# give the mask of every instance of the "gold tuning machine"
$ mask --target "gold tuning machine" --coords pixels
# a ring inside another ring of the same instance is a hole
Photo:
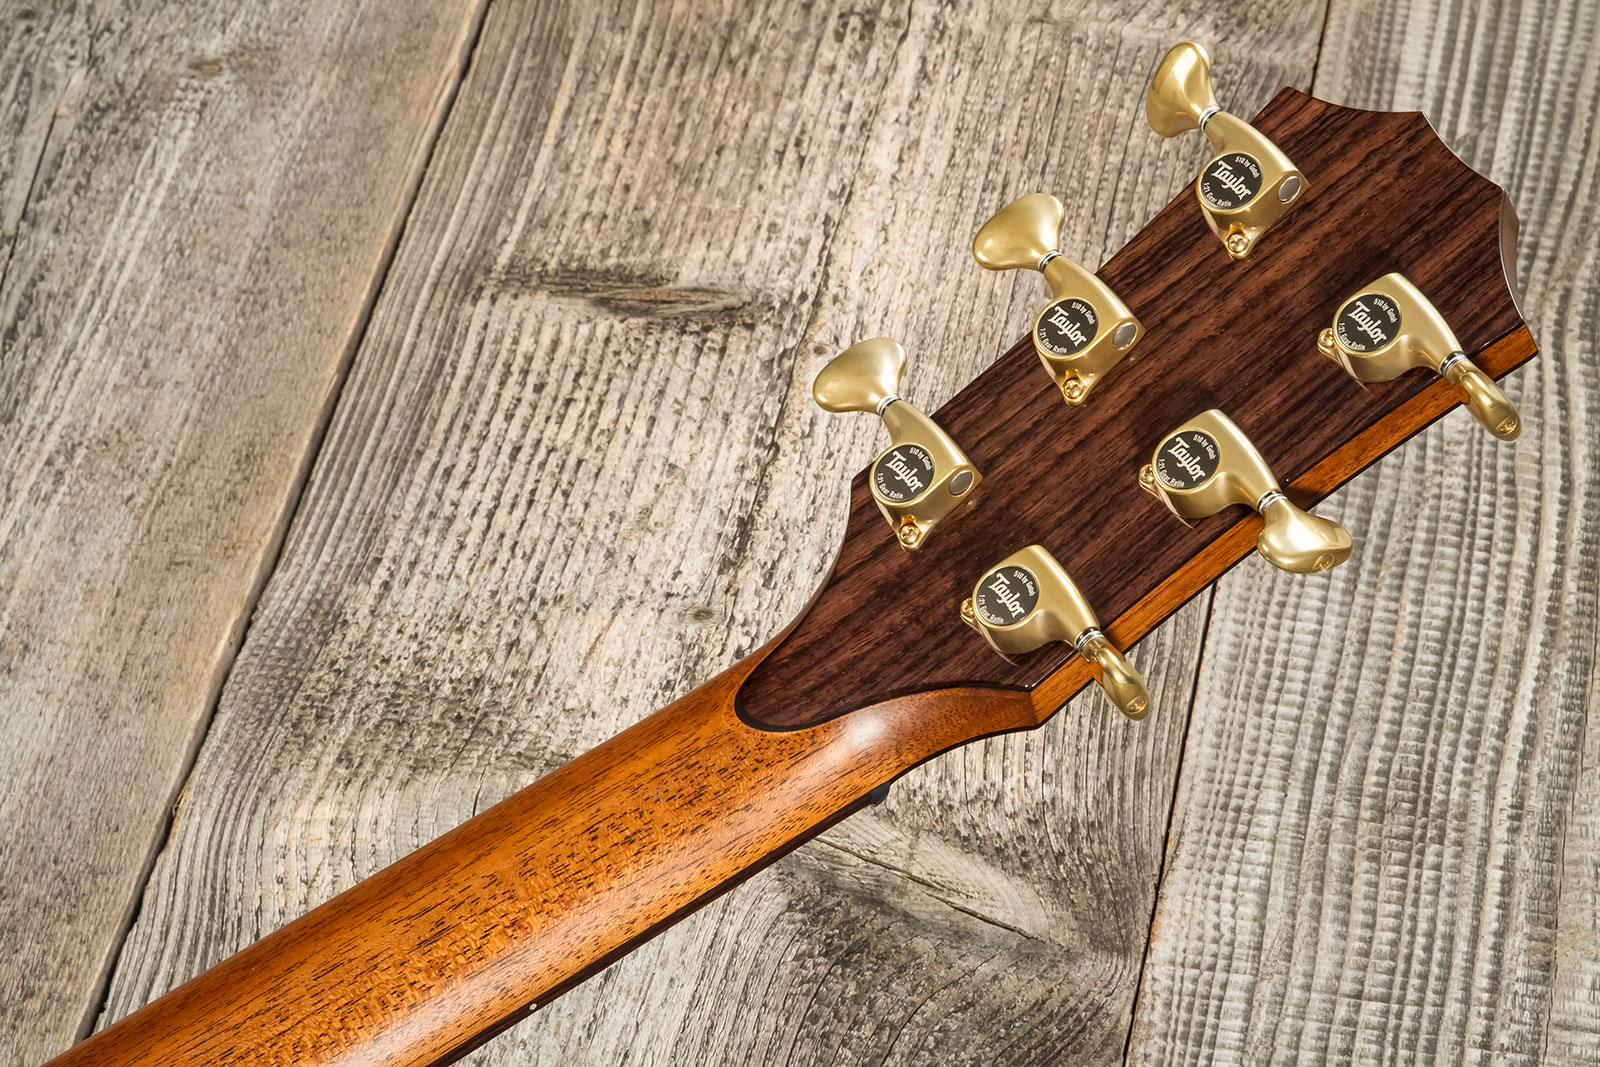
[[[1141,676],[1103,633],[1087,601],[1057,559],[1037,543],[1017,551],[983,574],[961,606],[961,619],[983,635],[998,652],[1008,656],[1024,654],[1053,641],[1066,641],[1089,663],[1094,676],[1114,704],[1128,717],[1141,720],[1149,710],[1149,694]]]
[[[1031,337],[1038,356],[1069,404],[1083,404],[1095,384],[1119,362],[1143,334],[1143,327],[1124,302],[1096,275],[1058,250],[1065,209],[1053,195],[1031,194],[1012,201],[988,220],[978,231],[973,244],[974,259],[987,270],[1033,269],[1043,274],[1055,298],[1037,316]]]
[[[1239,427],[1220,411],[1212,408],[1165,436],[1139,475],[1141,486],[1161,499],[1183,521],[1194,521],[1240,503],[1260,512],[1266,524],[1258,538],[1257,549],[1271,564],[1289,572],[1308,573],[1326,571],[1348,559],[1352,549],[1351,537],[1342,526],[1299,509],[1288,500],[1259,451]]]
[[[1510,441],[1520,435],[1521,425],[1518,411],[1490,377],[1462,352],[1461,345],[1439,312],[1421,291],[1400,273],[1388,273],[1345,301],[1335,313],[1333,325],[1320,331],[1318,349],[1343,367],[1355,380],[1366,383],[1390,380],[1416,368],[1426,368],[1448,380],[1476,419],[1497,438]]]
[[[1195,190],[1205,219],[1235,260],[1247,257],[1261,236],[1306,197],[1306,178],[1272,141],[1245,121],[1221,109],[1214,95],[1209,56],[1203,46],[1185,41],[1171,48],[1162,60],[1147,91],[1146,112],[1151,128],[1167,139],[1192,129],[1202,129],[1216,153],[1196,179]]]
[[[982,477],[955,442],[928,416],[899,397],[898,391],[906,360],[903,346],[890,338],[877,338],[856,343],[835,357],[817,374],[812,393],[818,405],[829,412],[874,412],[882,418],[891,436],[891,445],[876,458],[869,471],[869,484],[873,497],[902,546],[910,552],[919,548],[939,521],[972,493]]]

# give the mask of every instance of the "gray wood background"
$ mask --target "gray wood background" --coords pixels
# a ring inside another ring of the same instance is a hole
[[[1249,560],[1141,645],[1160,710],[1132,725],[1089,695],[1037,731],[955,751],[900,782],[890,795],[476,1053],[478,1064],[1600,1064],[1600,729],[1592,729],[1600,565],[1600,402],[1594,334],[1600,322],[1600,12],[1591,0],[1187,0],[1181,3],[628,4],[512,0],[0,3],[0,946],[0,1064],[31,1067],[674,698],[771,635],[810,595],[843,524],[844,481],[874,450],[873,419],[829,419],[809,405],[808,382],[823,358],[861,335],[898,335],[913,355],[907,395],[937,405],[1026,330],[1037,280],[985,274],[968,259],[974,227],[1011,195],[1049,189],[1068,201],[1067,252],[1095,264],[1127,240],[1198,166],[1199,138],[1164,143],[1143,124],[1142,85],[1167,44],[1191,36],[1211,46],[1225,103],[1248,115],[1286,82],[1353,106],[1425,110],[1449,144],[1510,192],[1523,220],[1517,256],[1542,357],[1510,380],[1527,429],[1508,449],[1455,413],[1323,506],[1357,535],[1357,557],[1323,581],[1300,581]]]

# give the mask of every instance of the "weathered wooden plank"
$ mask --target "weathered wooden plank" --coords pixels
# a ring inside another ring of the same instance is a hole
[[[432,5],[423,13],[351,3],[56,5],[0,6],[0,782],[0,1063],[33,1065],[67,1045],[97,1017],[106,977],[260,584],[273,559],[326,413],[462,63],[475,19],[474,4]]]
[[[0,283],[4,279],[19,226],[45,156],[59,112],[70,118],[75,109],[88,37],[88,14],[77,4],[63,3],[46,8],[9,3],[0,6],[0,110],[6,137],[0,144]]]
[[[990,276],[969,261],[970,236],[990,211],[1021,191],[1060,189],[1070,202],[1069,252],[1093,263],[1124,242],[1199,164],[1200,145],[1161,142],[1142,125],[1142,85],[1177,28],[1124,23],[1124,9],[888,7],[533,4],[494,4],[284,552],[233,674],[113,984],[109,1015],[118,1016],[643,716],[756,646],[802,606],[827,564],[843,517],[846,481],[879,443],[872,419],[829,419],[809,404],[809,379],[825,357],[861,335],[897,334],[914,354],[907,395],[936,404],[1025,331],[1042,293],[1037,279]],[[884,808],[856,817],[540,1013],[480,1055],[484,1063],[1116,1062],[1122,1055],[1171,798],[1203,604],[1140,647],[1161,707],[1148,724],[1131,724],[1090,700],[1041,731],[959,750],[899,783]],[[1321,6],[1267,2],[1203,14],[1212,38],[1245,24],[1225,56],[1229,99],[1248,109],[1310,73]]]
[[[1463,413],[1451,416],[1325,506],[1356,535],[1357,555],[1328,581],[1301,582],[1260,567],[1243,567],[1218,586],[1129,1060],[1137,1064],[1600,1063],[1600,756],[1593,719],[1600,490],[1594,331],[1600,304],[1599,150],[1589,128],[1600,104],[1595,6],[1575,0],[1493,5],[1337,2],[1333,5],[1315,91],[1357,106],[1424,109],[1464,158],[1507,188],[1522,217],[1518,256],[1542,358],[1509,382],[1527,423],[1513,448],[1494,443]]]

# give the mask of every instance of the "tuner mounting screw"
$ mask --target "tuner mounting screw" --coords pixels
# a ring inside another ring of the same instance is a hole
[[[1242,257],[1248,252],[1250,243],[1248,236],[1241,231],[1236,230],[1228,235],[1225,241],[1225,245],[1230,254],[1236,257]]]
[[[914,521],[907,518],[897,530],[898,541],[908,549],[914,549],[920,542],[922,535],[921,531]]]
[[[1070,377],[1063,381],[1061,388],[1062,395],[1067,403],[1076,405],[1083,403],[1088,393],[1079,377]]]
[[[1317,346],[1320,353],[1329,358],[1337,361],[1336,337],[1334,331],[1330,326],[1322,329],[1318,335]]]

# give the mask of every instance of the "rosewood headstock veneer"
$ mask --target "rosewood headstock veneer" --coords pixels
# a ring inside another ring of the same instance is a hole
[[[1185,527],[1138,484],[1138,472],[1165,433],[1209,408],[1224,410],[1258,445],[1294,503],[1309,509],[1365,467],[1460,402],[1447,381],[1419,373],[1365,388],[1318,350],[1318,338],[1343,302],[1381,276],[1398,271],[1426,293],[1474,363],[1497,378],[1534,355],[1536,346],[1517,308],[1512,277],[1516,217],[1502,190],[1467,167],[1442,143],[1423,114],[1354,111],[1285,88],[1252,123],[1297,163],[1312,185],[1303,202],[1260,239],[1247,258],[1235,259],[1220,246],[1187,187],[1097,273],[1140,319],[1144,335],[1083,405],[1065,405],[1026,337],[933,415],[983,474],[983,483],[914,555],[902,550],[882,521],[862,471],[852,483],[850,517],[834,569],[809,609],[753,670],[737,695],[741,717],[763,728],[792,730],[894,697],[977,688],[1025,693],[1045,717],[1088,682],[1087,667],[1060,643],[1008,662],[961,622],[958,607],[978,575],[1001,556],[1034,542],[1049,548],[1082,588],[1117,647],[1127,648],[1253,549],[1262,520],[1237,508]]]

